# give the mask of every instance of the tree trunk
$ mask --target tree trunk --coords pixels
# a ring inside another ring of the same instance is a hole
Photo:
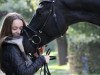
[[[66,34],[63,35],[65,36],[58,38],[57,39],[58,52],[58,61],[59,65],[63,65],[67,63],[67,43]]]

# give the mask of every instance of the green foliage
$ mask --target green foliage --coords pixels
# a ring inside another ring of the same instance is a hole
[[[5,3],[7,1],[5,0],[0,0],[0,4]]]
[[[0,11],[14,12],[18,12],[18,13],[22,14],[27,21],[30,21],[34,12],[34,9],[36,9],[36,6],[38,5],[34,5],[38,2],[34,2],[36,0],[11,0],[3,1],[4,0],[0,1]],[[39,3],[39,0],[38,1]],[[32,3],[33,2],[33,5]],[[35,8],[33,8],[33,7],[34,7]]]
[[[69,33],[72,35],[76,34],[75,35],[83,34],[87,36],[91,36],[98,37],[99,34],[100,36],[100,27],[96,25],[90,23],[84,22],[81,22],[74,24],[69,27],[68,32]]]
[[[19,0],[21,1],[13,0],[8,0],[8,1],[2,4],[1,3],[0,10],[11,12],[15,11],[13,10],[18,10],[19,9],[20,10],[25,9],[29,9],[29,8],[25,0]]]
[[[30,2],[34,10],[36,10],[38,8],[40,0],[31,0]]]
[[[100,64],[99,65],[100,61],[99,63],[100,59],[100,49],[99,51],[100,47],[100,27],[97,26],[89,23],[79,22],[81,23],[78,23],[75,25],[70,26],[69,30],[68,31],[68,37],[67,35],[68,41],[68,48],[69,62],[71,70],[74,73],[78,73],[79,75],[83,74],[84,75],[84,67],[85,64],[83,63],[83,59],[81,58],[86,57],[87,59],[88,70],[85,69],[86,70],[85,75],[86,73],[93,74],[100,74],[100,66],[99,68]]]
[[[98,41],[92,41],[88,43],[89,55],[89,59],[88,63],[89,67],[89,72],[90,74],[94,74],[99,75],[100,73],[100,42]],[[100,39],[99,38],[99,40],[100,40]]]

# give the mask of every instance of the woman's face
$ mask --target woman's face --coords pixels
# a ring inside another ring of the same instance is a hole
[[[12,34],[15,38],[15,36],[20,36],[21,31],[23,27],[23,23],[22,20],[18,19],[17,19],[13,21],[12,26]]]

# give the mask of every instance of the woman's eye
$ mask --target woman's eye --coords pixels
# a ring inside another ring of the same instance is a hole
[[[14,27],[13,29],[12,27],[12,30],[16,30],[18,29]]]
[[[19,27],[12,27],[12,30],[17,30],[18,29],[22,30],[23,28],[23,26]]]

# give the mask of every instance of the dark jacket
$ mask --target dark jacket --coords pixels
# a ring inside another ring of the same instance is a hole
[[[2,52],[2,57],[1,68],[6,74],[7,75],[35,75],[33,74],[37,72],[39,68],[41,68],[46,61],[45,60],[44,56],[40,56],[33,62],[29,57],[29,61],[28,59],[27,61],[23,55],[23,53],[22,53],[17,45],[10,43],[3,43],[2,48],[3,49]]]

